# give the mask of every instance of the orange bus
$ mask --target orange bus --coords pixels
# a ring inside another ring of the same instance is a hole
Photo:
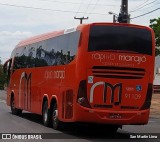
[[[7,73],[8,77],[7,105],[11,106],[12,113],[17,115],[21,114],[23,110],[42,115],[44,124],[46,126],[52,125],[55,130],[61,128],[64,122],[80,122],[102,124],[110,125],[116,130],[123,125],[128,125],[132,124],[143,125],[148,123],[151,102],[154,70],[155,48],[154,34],[152,30],[147,27],[129,24],[111,23],[92,23],[90,24],[82,24],[75,28],[45,34],[22,41],[16,46],[11,55],[11,57],[4,65],[4,69]]]

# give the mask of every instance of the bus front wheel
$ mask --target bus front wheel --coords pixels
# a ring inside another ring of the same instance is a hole
[[[17,109],[15,106],[15,100],[13,95],[11,98],[10,104],[11,108],[11,110],[12,114],[17,115],[21,115],[22,114],[22,110],[21,109]]]

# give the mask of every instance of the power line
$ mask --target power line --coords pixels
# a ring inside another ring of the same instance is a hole
[[[73,4],[78,5],[82,3],[80,2],[81,3],[76,2],[72,2],[60,1],[55,0],[55,1],[43,0],[39,0],[37,1],[42,1],[46,2],[47,1],[47,2],[56,3],[61,3],[66,4],[64,3],[68,4],[66,3],[70,4]],[[101,4],[97,4],[97,6],[103,6],[108,7],[106,6],[113,7],[114,6],[119,7],[119,5],[113,5]],[[90,3],[92,4],[89,5],[96,5],[94,4]],[[87,4],[89,3],[85,3],[83,4]]]
[[[85,11],[83,16],[86,14],[92,1],[93,0],[90,0]]]
[[[3,4],[5,3],[0,3],[0,5],[5,6],[15,7],[19,8],[32,9],[37,10],[50,11],[57,12],[70,13],[75,13],[75,11],[65,10],[57,10],[51,9],[47,9],[36,7],[25,6],[21,6],[10,4],[5,4],[7,3]],[[108,14],[98,13],[91,13],[89,14],[98,15],[106,15]],[[76,12],[79,13],[85,13],[81,11],[78,11],[80,12]]]
[[[129,19],[133,19],[141,17],[151,13],[160,9],[160,8],[156,8],[158,9],[155,9],[151,11],[138,16],[131,18]]]
[[[75,17],[76,17],[84,1],[85,0],[81,0],[81,2],[77,11],[75,15]]]
[[[20,6],[12,4],[5,4],[7,3],[3,4],[5,3],[0,3],[0,5],[13,7],[22,8],[30,9],[41,10],[51,11],[58,12],[65,12],[72,13],[75,11],[70,11],[64,10],[66,11],[62,10],[59,10],[47,9],[36,7],[24,6]]]
[[[140,7],[149,1],[150,0],[146,0],[146,1],[142,3],[138,6],[132,10],[128,12],[131,12]]]
[[[129,12],[131,13],[143,8],[146,6],[151,4],[157,1],[158,0],[155,0],[151,2],[146,4],[144,3],[146,5],[143,5]],[[145,1],[147,2],[149,0]]]
[[[157,1],[158,0],[155,0],[151,2],[138,8],[132,11],[129,12],[132,13],[140,9],[144,8],[144,7],[149,5]]]
[[[100,0],[97,0],[95,4],[94,3],[94,7],[90,10],[93,11],[94,11],[94,10],[96,7],[99,1]],[[87,13],[90,14],[92,12]]]
[[[145,7],[141,9],[136,10],[136,11],[140,11],[144,10],[149,9],[160,4],[160,3],[156,3],[156,5],[148,6],[150,7]]]

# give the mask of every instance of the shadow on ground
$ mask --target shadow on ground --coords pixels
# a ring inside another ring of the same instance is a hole
[[[128,139],[130,136],[130,134],[126,132],[119,129],[117,132],[113,133],[109,127],[110,126],[98,125],[93,124],[75,123],[66,123],[68,124],[64,124],[64,126],[60,132],[61,133],[63,133],[65,135],[69,135],[69,138],[78,139]],[[41,115],[39,115],[31,113],[24,112],[21,116],[16,116],[21,118],[26,119],[39,124],[43,125],[42,119]],[[54,130],[53,131],[54,133]]]

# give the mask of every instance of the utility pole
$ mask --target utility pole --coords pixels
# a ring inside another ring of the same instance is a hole
[[[83,22],[83,20],[87,20],[88,18],[89,17],[84,18],[86,17],[79,17],[81,18],[74,17],[74,19],[80,20],[80,24],[84,23]]]
[[[130,16],[128,14],[128,0],[122,0],[121,5],[121,9],[119,14],[118,21],[120,23],[130,23]]]

